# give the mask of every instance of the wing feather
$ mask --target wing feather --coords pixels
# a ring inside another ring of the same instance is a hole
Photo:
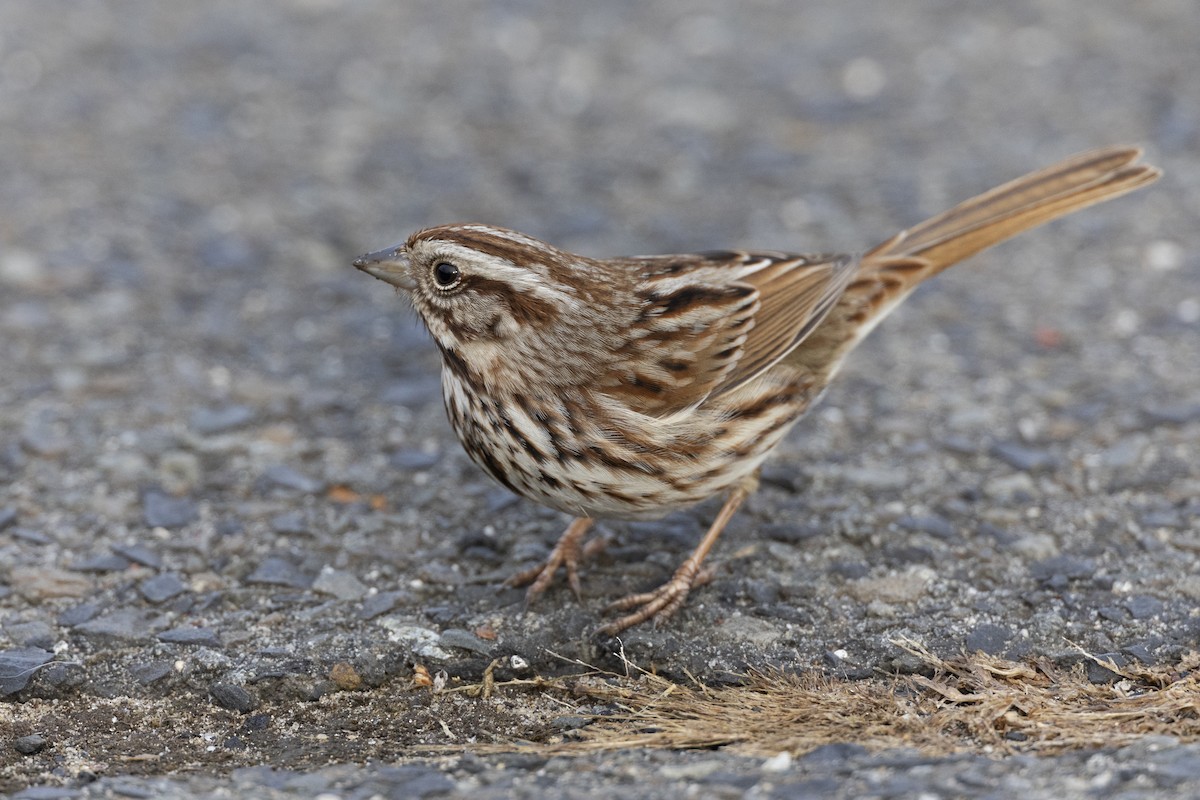
[[[730,389],[763,372],[797,346],[826,315],[853,275],[856,261],[848,256],[804,256],[772,252],[718,252],[681,256],[628,258],[628,265],[645,276],[637,292],[641,305],[618,353],[616,367],[604,383],[603,390],[637,411],[659,417],[693,406],[715,392]]]

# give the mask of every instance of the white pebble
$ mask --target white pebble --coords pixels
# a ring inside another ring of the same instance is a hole
[[[1147,245],[1143,254],[1143,263],[1146,268],[1157,271],[1169,271],[1177,269],[1182,265],[1185,253],[1184,248],[1177,242],[1169,240],[1161,239],[1152,242]]]
[[[783,751],[766,760],[762,765],[762,770],[766,772],[785,772],[791,767],[792,763],[791,755],[787,751]]]
[[[876,60],[866,57],[861,57],[853,60],[847,64],[843,71],[842,80],[843,89],[850,96],[859,100],[868,100],[880,95],[887,82],[887,76],[882,66]]]
[[[1194,298],[1188,298],[1181,301],[1178,306],[1177,313],[1180,320],[1185,323],[1190,324],[1194,324],[1200,321],[1200,299]]]

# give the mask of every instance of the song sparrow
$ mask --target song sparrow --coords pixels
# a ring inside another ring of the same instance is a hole
[[[407,292],[443,355],[442,390],[450,422],[472,459],[499,482],[524,497],[576,516],[544,564],[515,575],[510,583],[529,586],[530,600],[544,591],[561,565],[578,596],[581,544],[595,517],[650,518],[725,492],[725,506],[692,554],[660,589],[616,600],[608,609],[629,612],[600,629],[611,635],[649,619],[665,620],[682,605],[691,588],[710,577],[701,564],[736,509],[756,487],[759,465],[826,388],[848,352],[919,283],[991,245],[1045,222],[1146,185],[1161,175],[1157,168],[1139,163],[1138,148],[1110,148],[1087,152],[993,189],[893,237],[861,256],[740,251],[595,259],[566,252],[519,232],[478,224],[445,225],[416,232],[404,244],[360,257],[354,266]]]

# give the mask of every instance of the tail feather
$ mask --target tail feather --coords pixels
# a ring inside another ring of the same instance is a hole
[[[1089,206],[1128,193],[1156,180],[1162,172],[1153,166],[1137,163],[1142,153],[1138,147],[1112,147],[1085,152],[992,189],[885,241],[864,255],[858,269],[824,323],[789,357],[815,371],[836,372],[844,356],[921,282],[976,253],[1027,230]]]
[[[1027,230],[1089,206],[1127,193],[1156,180],[1161,173],[1157,168],[1137,162],[1143,151],[1133,147],[1116,147],[1088,151],[990,190],[922,223],[868,252],[863,259],[864,268],[869,268],[876,261],[893,256],[922,258],[930,263],[933,275],[987,248]]]

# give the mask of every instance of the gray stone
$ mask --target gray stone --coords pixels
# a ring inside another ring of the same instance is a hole
[[[982,623],[969,632],[964,643],[965,648],[968,653],[980,651],[990,655],[999,655],[1003,653],[1006,646],[1013,636],[1013,632],[1002,626],[989,623]]]
[[[310,529],[303,513],[298,511],[291,511],[271,517],[270,526],[274,532],[285,535],[306,535],[310,533]]]
[[[98,615],[103,608],[102,605],[96,602],[86,602],[68,609],[62,612],[57,619],[58,624],[67,627],[75,627],[84,623],[92,619]]]
[[[29,734],[31,735],[22,736],[14,740],[13,745],[14,749],[19,753],[23,755],[33,755],[42,751],[48,742],[46,738],[38,734]]]
[[[10,800],[72,800],[83,797],[81,790],[60,786],[31,786],[12,795]]]
[[[121,608],[97,617],[75,626],[76,630],[98,643],[113,644],[120,642],[134,642],[149,639],[163,624],[162,617],[139,609]]]
[[[194,645],[212,647],[221,647],[222,643],[216,632],[209,628],[185,626],[164,631],[158,634],[158,640],[166,643]]]
[[[1155,617],[1161,614],[1164,608],[1163,602],[1154,597],[1146,595],[1134,595],[1124,601],[1123,605],[1135,619],[1145,619]]]
[[[15,523],[18,517],[17,510],[12,507],[4,507],[0,509],[0,531],[7,529]]]
[[[1137,517],[1139,524],[1147,528],[1181,528],[1185,526],[1182,515],[1174,509],[1158,509],[1144,512]]]
[[[1049,470],[1057,465],[1057,459],[1054,455],[1041,450],[1034,449],[1015,442],[994,442],[988,450],[991,455],[1016,469],[1027,472],[1035,472]]]
[[[195,504],[189,499],[185,497],[174,497],[157,490],[148,490],[143,497],[143,511],[145,523],[150,527],[179,528],[196,521],[199,517]]]
[[[12,623],[5,626],[5,631],[9,637],[18,644],[27,647],[34,647],[46,650],[52,650],[56,636],[55,631],[46,622],[39,620],[26,622]]]
[[[21,444],[25,450],[37,456],[50,457],[56,457],[65,453],[70,447],[70,442],[64,437],[55,431],[53,427],[44,423],[36,422],[27,426],[21,434]]]
[[[826,533],[825,529],[819,525],[813,525],[789,523],[771,523],[761,528],[761,535],[771,539],[788,544],[799,544],[811,541]]]
[[[256,698],[244,688],[235,684],[221,683],[215,683],[209,688],[210,695],[215,703],[223,708],[241,713],[248,713],[258,706]]]
[[[363,602],[358,614],[359,619],[369,620],[389,612],[401,603],[410,601],[412,597],[410,593],[402,590],[395,590],[386,592],[381,592],[368,596]]]
[[[1087,659],[1085,663],[1088,680],[1094,684],[1110,684],[1122,679],[1121,675],[1091,659]],[[1097,655],[1099,659],[1110,662],[1119,669],[1127,665],[1130,661],[1127,657],[1119,653],[1105,653]]]
[[[137,682],[144,685],[149,685],[168,676],[175,670],[172,661],[161,660],[145,663],[135,664],[130,667],[130,673]]]
[[[956,527],[943,517],[935,515],[927,515],[918,517],[908,516],[899,517],[896,524],[904,530],[923,532],[943,540],[950,540],[958,537],[958,533]]]
[[[1150,423],[1155,424],[1184,425],[1196,420],[1200,419],[1200,403],[1183,403],[1171,405],[1151,406],[1142,409],[1145,416]]]
[[[110,553],[91,557],[71,565],[72,571],[101,573],[108,572],[120,572],[129,568],[130,564],[129,560],[117,554]]]
[[[256,414],[252,408],[242,405],[230,405],[217,408],[204,408],[193,410],[190,419],[190,427],[199,434],[207,436],[227,432],[245,426],[254,420]]]
[[[340,600],[356,600],[362,598],[368,591],[367,587],[352,573],[346,571],[325,567],[318,574],[312,585],[312,590],[333,596]]]
[[[305,475],[289,466],[283,465],[277,465],[269,468],[265,471],[263,477],[270,484],[274,486],[310,494],[319,493],[324,487],[324,483]]]
[[[44,545],[52,543],[52,539],[44,533],[33,529],[21,526],[16,526],[11,529],[11,537],[18,539],[37,545]]]
[[[6,696],[17,693],[26,687],[38,668],[52,660],[54,654],[39,648],[27,647],[0,651],[0,696]]]
[[[882,467],[866,466],[864,467],[842,467],[837,469],[835,473],[848,483],[856,487],[866,490],[890,490],[903,488],[909,483],[909,477],[904,469],[896,468],[891,469]]]
[[[441,633],[438,643],[444,647],[453,647],[470,651],[486,656],[490,656],[494,649],[494,644],[464,629],[448,628]]]
[[[162,568],[162,557],[156,552],[144,545],[139,543],[117,544],[112,546],[111,550],[116,554],[134,563],[156,570]]]
[[[1092,559],[1065,554],[1056,556],[1036,562],[1029,567],[1030,574],[1037,580],[1043,582],[1052,582],[1056,579],[1078,580],[1092,577],[1096,572],[1096,564]]]
[[[396,468],[406,470],[420,470],[432,468],[441,460],[442,454],[437,451],[430,452],[408,448],[394,452],[389,458],[389,464]]]
[[[305,589],[311,587],[312,579],[301,572],[299,568],[289,560],[276,556],[265,558],[254,571],[245,578],[245,582],[249,584],[260,584],[284,586]]]
[[[436,769],[416,765],[410,766],[406,765],[397,767],[384,767],[380,769],[379,780],[394,788],[400,797],[422,798],[448,795],[456,791],[456,783]]]
[[[417,376],[402,382],[393,383],[385,388],[381,394],[381,399],[384,403],[408,406],[418,406],[441,400],[441,382],[437,374]]]

